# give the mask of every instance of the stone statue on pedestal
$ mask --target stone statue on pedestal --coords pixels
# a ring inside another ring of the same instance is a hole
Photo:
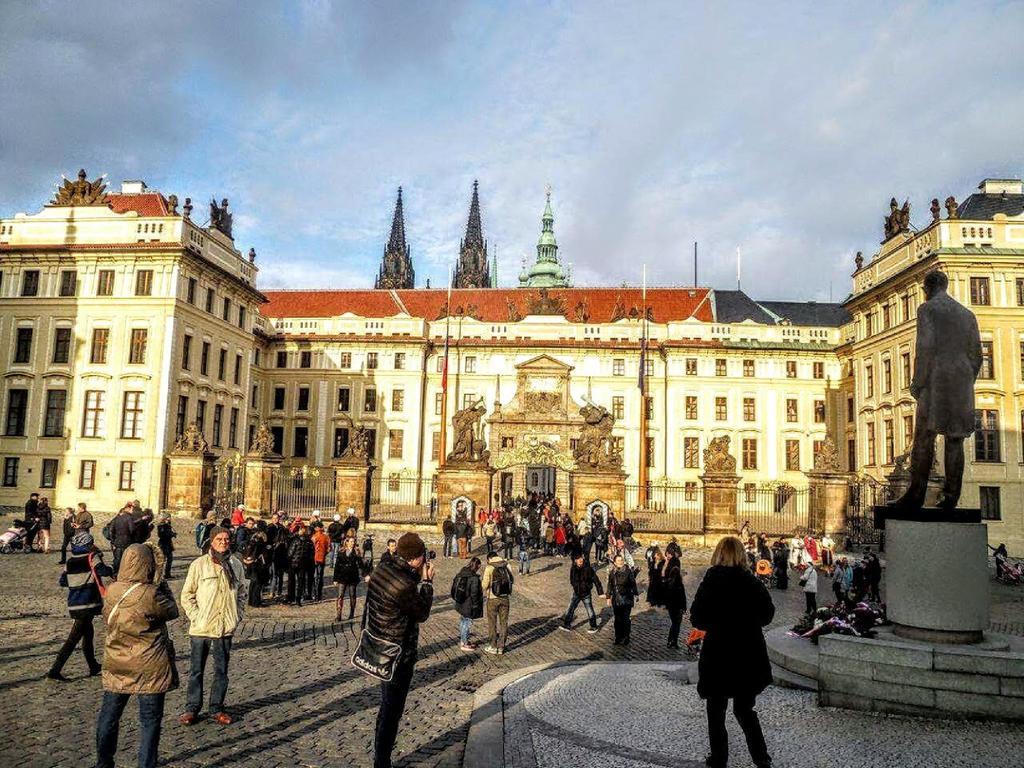
[[[182,435],[176,439],[174,451],[177,453],[182,454],[203,455],[209,452],[209,446],[204,436],[194,421],[187,426]]]
[[[453,438],[453,448],[446,459],[450,462],[487,462],[489,458],[486,443],[483,438],[482,425],[482,419],[486,411],[482,398],[475,404],[457,411],[452,418]]]
[[[936,435],[944,435],[945,483],[937,506],[951,510],[956,508],[961,492],[964,459],[963,440],[975,430],[975,410],[974,383],[981,368],[981,347],[977,320],[972,312],[947,294],[948,277],[939,271],[932,271],[924,277],[924,290],[927,300],[918,310],[916,350],[911,392],[917,401],[914,437],[910,460],[910,484],[906,493],[894,503],[895,508],[918,511],[923,505],[929,476],[934,460]]]

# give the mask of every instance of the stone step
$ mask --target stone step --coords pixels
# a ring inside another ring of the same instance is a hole
[[[774,663],[772,665],[773,681],[776,686],[792,689],[818,692],[818,683],[815,679],[801,675],[781,667]]]

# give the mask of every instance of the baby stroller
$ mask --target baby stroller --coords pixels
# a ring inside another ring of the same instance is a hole
[[[691,659],[695,659],[699,658],[702,642],[706,633],[700,630],[692,629],[689,634],[686,641],[686,648],[687,656]]]
[[[7,554],[23,550],[27,533],[27,529],[16,524],[22,521],[15,521],[15,525],[10,528],[0,536],[0,553]]]
[[[1003,583],[1009,585],[1017,585],[1024,584],[1024,564],[1020,560],[1012,559],[1005,559],[1002,563],[998,580]]]
[[[763,583],[766,588],[770,589],[774,588],[776,584],[773,565],[771,561],[767,559],[759,559],[755,566],[755,574],[759,580]]]

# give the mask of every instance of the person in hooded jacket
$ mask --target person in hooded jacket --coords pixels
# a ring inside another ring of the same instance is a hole
[[[678,639],[680,631],[682,618],[687,606],[687,600],[678,545],[670,544],[666,550],[666,557],[661,567],[660,594],[661,599],[667,610],[671,623],[666,646],[671,649],[678,648]]]
[[[356,606],[358,584],[361,579],[366,578],[370,571],[356,546],[356,539],[352,536],[346,536],[343,541],[341,550],[336,557],[334,569],[333,580],[338,589],[336,621],[340,622],[345,620],[344,611],[345,598],[349,598],[348,620],[353,620]]]
[[[295,536],[287,543],[288,572],[287,603],[301,606],[303,597],[307,590],[306,580],[313,568],[314,547],[306,526],[302,525]]]
[[[728,536],[719,541],[690,609],[691,624],[705,633],[698,665],[698,695],[706,701],[710,748],[706,763],[711,768],[723,768],[728,763],[728,741],[725,719],[729,699],[733,699],[733,712],[744,733],[751,757],[758,768],[769,768],[772,764],[755,709],[756,698],[773,680],[763,632],[774,616],[775,609],[767,589],[749,569],[743,544],[736,536]]]
[[[102,579],[113,577],[113,570],[103,562],[102,553],[95,547],[93,537],[85,531],[74,534],[70,542],[71,552],[59,581],[60,586],[68,588],[68,611],[74,623],[67,639],[61,648],[47,676],[50,680],[67,681],[61,671],[80,641],[83,653],[91,677],[100,674],[101,668],[95,657],[93,620],[102,610],[102,599],[100,590],[103,585]]]
[[[178,686],[178,675],[174,663],[174,650],[167,631],[167,623],[179,617],[178,607],[166,582],[160,578],[152,548],[142,544],[131,544],[123,553],[118,579],[106,589],[102,610],[107,626],[102,674],[104,692],[96,729],[97,768],[114,768],[119,736],[120,719],[131,696],[136,694],[139,704],[139,737],[138,768],[154,768],[157,763],[159,741],[166,692]]]
[[[617,554],[614,558],[612,567],[609,571],[607,579],[607,601],[613,607],[615,638],[614,645],[629,645],[631,632],[631,612],[638,594],[637,587],[632,569],[628,567],[622,554]]]
[[[469,641],[473,621],[482,617],[484,612],[483,605],[483,592],[479,573],[481,565],[480,557],[473,557],[466,566],[461,569],[454,579],[452,587],[452,598],[455,602],[455,607],[460,616],[460,649],[467,652],[475,650],[475,646]]]

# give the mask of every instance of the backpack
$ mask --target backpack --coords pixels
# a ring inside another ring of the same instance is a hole
[[[500,568],[495,568],[491,578],[490,587],[493,595],[497,597],[506,597],[510,595],[512,590],[512,578],[507,566],[502,565]]]
[[[112,541],[112,521],[110,521],[101,529],[101,534],[108,542]]]
[[[452,599],[456,604],[460,604],[464,603],[468,596],[468,589],[469,575],[464,573],[460,573],[453,582],[450,595]]]

